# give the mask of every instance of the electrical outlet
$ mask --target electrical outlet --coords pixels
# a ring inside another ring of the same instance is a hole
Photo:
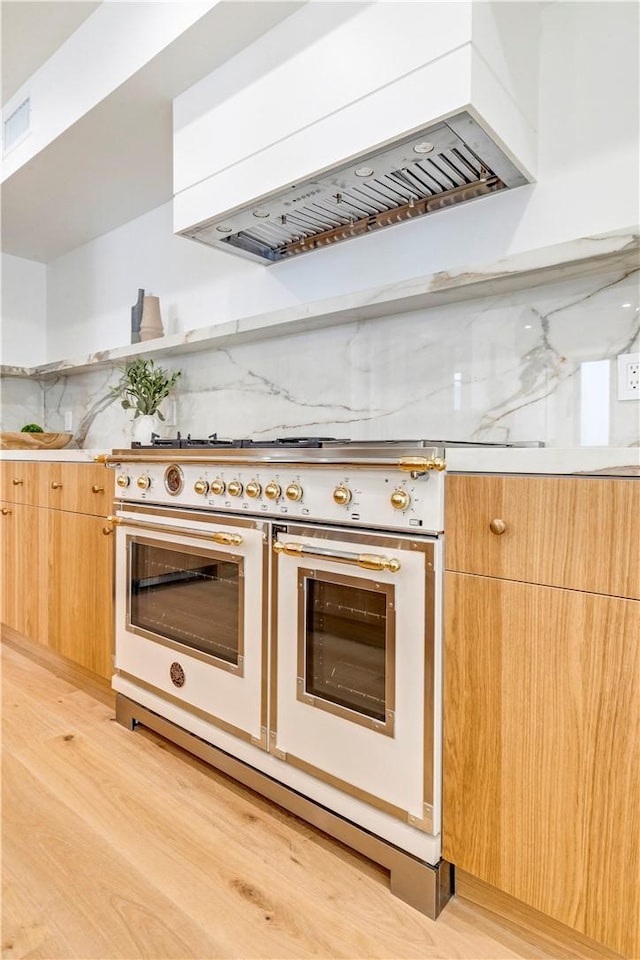
[[[72,432],[73,428],[73,412],[69,410],[64,412],[64,428],[65,432]]]
[[[618,385],[617,400],[640,400],[640,353],[618,355],[618,377],[617,381]]]

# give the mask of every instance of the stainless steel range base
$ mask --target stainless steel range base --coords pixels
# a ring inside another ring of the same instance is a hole
[[[390,888],[392,893],[431,919],[436,919],[452,894],[453,871],[449,863],[443,860],[435,867],[423,862],[292,790],[171,722],[122,695],[116,694],[116,718],[119,723],[133,731],[138,725],[147,727],[263,796],[272,801],[390,871]]]

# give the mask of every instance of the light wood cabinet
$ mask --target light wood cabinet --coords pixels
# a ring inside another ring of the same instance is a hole
[[[546,477],[467,476],[446,477],[446,560],[448,568],[457,571],[631,598],[640,599],[640,484],[637,479]]]
[[[14,503],[37,505],[39,501],[39,487],[37,470],[38,464],[28,461],[8,461],[0,460],[0,499]]]
[[[17,631],[26,635],[39,642],[46,642],[46,593],[41,588],[46,579],[46,532],[43,511],[36,507],[12,501],[1,501],[0,528],[2,550],[1,591],[2,621]]]
[[[76,463],[5,461],[1,464],[1,490],[9,496],[2,503],[2,620],[14,629],[47,646],[103,677],[110,678],[113,637],[113,537],[105,520],[112,501],[113,475],[100,465]]]
[[[628,543],[638,525],[637,504],[640,482],[634,480],[484,477],[448,477],[447,482],[447,523],[445,591],[443,856],[464,871],[627,957],[640,955],[640,605],[636,570],[639,542]],[[505,519],[511,540],[488,531],[493,518]],[[609,596],[604,588],[623,595]]]

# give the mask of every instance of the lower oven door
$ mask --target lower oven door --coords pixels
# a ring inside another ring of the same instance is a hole
[[[228,732],[266,748],[266,685],[263,681],[266,653],[266,618],[264,614],[266,536],[263,524],[242,518],[221,517],[148,506],[126,505],[117,511],[115,689],[121,677],[183,707]]]
[[[291,524],[279,529],[274,543],[275,639],[272,658],[271,750],[282,760],[428,833],[439,833],[440,807],[440,750],[435,746],[440,734],[440,653],[437,591],[440,543],[434,539],[306,527]]]

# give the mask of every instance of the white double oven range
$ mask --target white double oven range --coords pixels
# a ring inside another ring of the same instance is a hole
[[[116,499],[111,520],[116,529],[116,627],[113,687],[117,694],[117,720],[133,729],[140,724],[152,729],[389,869],[392,892],[434,918],[450,895],[450,870],[441,859],[441,600],[445,446],[436,442],[352,442],[312,438],[271,441],[177,440],[112,452],[102,460],[115,470]]]

